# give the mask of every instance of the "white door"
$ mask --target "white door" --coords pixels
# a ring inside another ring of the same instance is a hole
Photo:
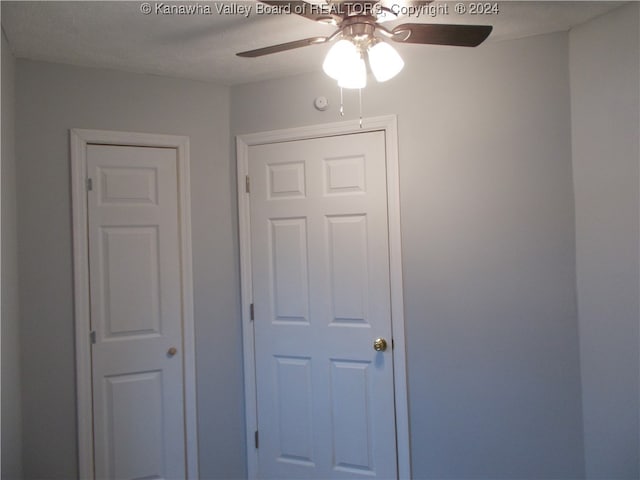
[[[258,477],[263,478],[302,478],[323,479],[346,478],[396,478],[397,472],[395,417],[393,380],[385,146],[385,134],[381,131],[253,146],[249,147],[251,262],[253,285],[258,434]],[[385,351],[374,351],[374,340],[384,338],[389,345]]]
[[[186,477],[183,369],[182,309],[183,295],[181,272],[176,149],[106,145],[87,145],[87,176],[93,185],[87,193],[90,288],[90,315],[94,341],[91,352],[92,368],[94,455],[95,477],[99,479],[182,479]]]

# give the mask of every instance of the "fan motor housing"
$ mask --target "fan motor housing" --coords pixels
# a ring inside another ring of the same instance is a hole
[[[342,25],[342,32],[343,36],[356,40],[364,40],[370,38],[372,38],[376,28],[375,18],[367,16],[355,16],[345,19]]]

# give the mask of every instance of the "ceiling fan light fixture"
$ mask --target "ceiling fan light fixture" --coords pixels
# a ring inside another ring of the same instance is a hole
[[[389,44],[380,40],[368,49],[368,55],[370,67],[373,74],[378,82],[384,82],[396,76],[404,68],[404,62],[396,50]]]
[[[354,64],[361,60],[361,56],[355,44],[350,41],[345,39],[342,39],[333,45],[327,54],[323,63],[323,70],[328,76],[336,80],[340,80],[346,70],[351,68],[352,70]]]

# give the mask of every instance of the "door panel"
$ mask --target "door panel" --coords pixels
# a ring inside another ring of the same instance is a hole
[[[273,290],[274,322],[297,322],[308,323],[309,316],[308,281],[306,229],[306,222],[304,218],[292,219],[275,219],[270,221],[271,267],[273,274]]]
[[[279,448],[280,452],[279,457],[280,461],[306,462],[313,463],[313,427],[312,408],[311,358],[275,356],[277,378],[278,430]]]
[[[95,334],[92,357],[95,474],[98,479],[143,479],[186,478],[182,339],[182,293],[179,233],[177,172],[177,154],[176,149],[103,145],[87,145],[87,171],[94,188],[88,192],[88,205],[91,327]],[[177,355],[167,354],[171,347],[177,348]]]
[[[326,216],[326,230],[328,234],[328,247],[332,308],[332,325],[346,324],[367,326],[368,271],[367,234],[366,215],[361,215],[347,216]]]
[[[373,452],[373,444],[370,434],[372,430],[372,417],[368,400],[372,395],[370,374],[371,362],[332,360],[331,365],[331,377],[333,437],[335,468],[345,471],[367,472],[374,473]],[[349,391],[351,395],[345,396],[340,393]]]
[[[102,277],[101,282],[104,287],[103,298],[103,308],[100,314],[105,339],[117,336],[132,336],[138,334],[160,333],[160,312],[159,271],[157,262],[159,241],[157,225],[148,227],[101,227],[100,247],[103,254],[101,269]],[[127,263],[122,262],[123,257],[127,259]]]
[[[105,386],[105,404],[106,416],[105,423],[111,427],[113,433],[108,438],[107,455],[112,458],[114,479],[133,478],[146,478],[150,472],[159,472],[158,466],[162,464],[162,422],[157,420],[162,418],[162,371],[108,376],[104,378]],[[130,405],[144,404],[146,409],[134,410]]]
[[[249,149],[251,244],[259,437],[258,474],[261,478],[396,478],[397,472],[392,353],[373,351],[373,341],[378,337],[386,338],[391,346],[391,324],[385,146],[384,132],[369,132],[349,135],[253,146]]]

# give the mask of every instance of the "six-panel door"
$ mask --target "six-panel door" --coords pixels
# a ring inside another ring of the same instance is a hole
[[[397,472],[391,329],[385,142],[384,132],[364,133],[254,146],[249,149],[251,240],[259,440],[258,475],[262,478],[396,478]],[[389,346],[386,351],[374,351],[373,344],[378,337],[387,339]]]
[[[184,418],[181,303],[183,299],[181,283],[176,149],[169,148],[133,147],[108,145],[87,145],[87,172],[93,186],[87,194],[90,279],[91,325],[96,336],[92,349],[93,413],[95,475],[97,479],[168,479],[185,478],[185,422]]]

